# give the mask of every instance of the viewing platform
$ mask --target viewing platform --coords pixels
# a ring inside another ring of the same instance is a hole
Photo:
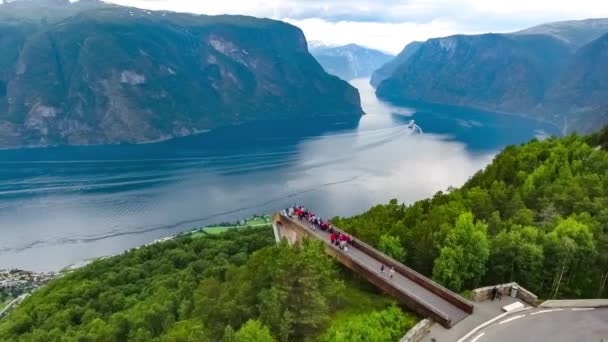
[[[290,243],[295,243],[305,238],[315,238],[325,242],[325,251],[341,263],[393,297],[400,303],[406,306],[421,316],[431,318],[446,328],[450,328],[468,316],[473,313],[473,303],[467,300],[375,249],[364,242],[353,237],[346,252],[330,243],[330,233],[319,229],[313,229],[312,225],[305,220],[294,219],[282,213],[278,213],[273,216],[273,227],[276,241],[285,239]],[[389,271],[392,266],[396,272],[390,280]],[[381,265],[385,265],[385,273],[380,272]],[[341,232],[335,226],[333,231]]]

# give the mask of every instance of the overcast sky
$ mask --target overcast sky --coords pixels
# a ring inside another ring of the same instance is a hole
[[[333,44],[355,43],[395,53],[399,52],[410,41],[461,33],[508,32],[546,22],[563,20],[608,17],[608,0],[325,0],[125,0],[110,0],[114,3],[150,9],[161,9],[206,14],[241,14],[272,18],[289,22],[303,29],[308,40],[318,40]]]

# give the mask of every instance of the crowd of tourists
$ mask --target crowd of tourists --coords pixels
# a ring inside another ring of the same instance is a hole
[[[290,218],[308,222],[314,231],[318,229],[329,233],[329,237],[331,244],[338,247],[345,252],[348,250],[348,245],[351,245],[353,240],[352,236],[340,231],[332,226],[331,222],[324,220],[302,206],[293,205],[294,206],[287,208],[283,211],[283,214],[289,216]],[[388,275],[391,280],[394,278],[395,272],[394,266],[388,270]],[[385,265],[381,263],[380,274],[385,275]]]
[[[294,206],[286,209],[285,212],[289,217],[308,222],[316,232],[317,229],[330,233],[329,239],[331,243],[339,248],[343,251],[346,252],[353,239],[351,235],[341,232],[333,227],[330,221],[325,220],[303,207],[294,205]]]

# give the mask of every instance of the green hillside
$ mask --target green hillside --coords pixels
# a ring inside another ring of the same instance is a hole
[[[230,230],[221,234],[193,236],[184,235],[170,241],[143,247],[109,259],[101,260],[54,281],[28,298],[13,312],[0,322],[0,341],[226,341],[239,342],[262,341],[352,341],[364,336],[374,336],[375,341],[393,341],[401,337],[417,320],[396,307],[391,299],[377,292],[373,287],[342,269],[324,253],[321,243],[314,241],[294,248],[284,244],[275,245],[272,230],[267,226]]]
[[[531,142],[518,147],[508,147],[484,170],[479,172],[461,188],[438,193],[433,197],[408,206],[399,204],[396,199],[385,205],[378,205],[359,216],[333,221],[340,227],[392,254],[397,250],[406,264],[457,291],[514,280],[545,298],[571,298],[608,297],[607,279],[608,273],[608,153],[598,148],[599,144],[607,145],[608,128],[601,133],[587,138],[575,136]]]
[[[122,255],[96,262],[54,281],[31,296],[0,322],[0,341],[354,341],[372,336],[374,341],[394,341],[404,334],[417,320],[393,305],[392,301],[325,255],[321,243],[309,240],[301,246],[290,247],[286,243],[275,245],[270,227],[231,229],[221,234],[187,234],[170,241],[132,250]],[[379,205],[359,216],[334,220],[335,224],[456,291],[462,291],[484,285],[516,281],[545,298],[573,298],[608,297],[608,151],[608,132],[608,128],[593,136],[556,138],[505,148],[486,169],[477,173],[461,188],[437,193],[434,197],[406,206],[392,200],[388,205]]]

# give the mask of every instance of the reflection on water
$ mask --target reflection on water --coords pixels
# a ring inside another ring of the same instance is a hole
[[[351,121],[329,117],[311,122],[297,120],[257,124],[218,130],[200,135],[152,145],[60,148],[0,152],[0,268],[17,267],[36,270],[57,269],[89,258],[116,253],[170,234],[213,223],[238,219],[257,213],[267,213],[297,203],[303,203],[325,217],[351,215],[361,212],[373,205],[394,198],[410,203],[448,187],[461,185],[468,177],[488,163],[496,152],[505,145],[530,139],[540,132],[554,133],[550,127],[524,119],[451,108],[422,107],[410,108],[390,106],[377,100],[366,80],[355,80],[354,84],[359,87],[367,116]],[[414,118],[427,134],[414,136],[406,126]]]

